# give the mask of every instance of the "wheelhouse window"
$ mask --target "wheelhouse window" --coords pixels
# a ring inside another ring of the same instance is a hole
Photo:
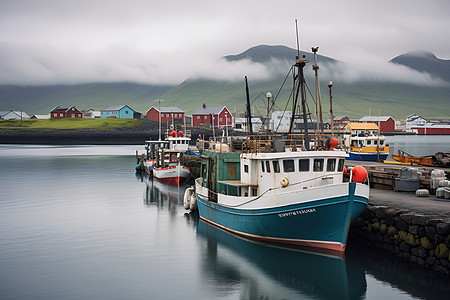
[[[291,160],[283,160],[283,166],[284,172],[294,172],[295,170],[294,164],[294,160],[290,159]]]
[[[371,145],[372,143],[372,141],[371,140],[367,140],[367,145]]]
[[[280,166],[278,161],[273,161],[273,169],[275,173],[280,173]]]
[[[318,158],[314,159],[313,171],[316,172],[321,172],[323,171],[324,163],[324,159],[316,159]]]
[[[266,168],[268,173],[272,172],[271,171],[270,166],[270,161],[266,161]]]
[[[380,140],[380,145],[383,145],[384,144],[384,140]]]
[[[262,172],[265,172],[265,165],[264,161],[261,161],[261,168]]]
[[[328,159],[327,162],[327,171],[330,172],[334,172],[336,169],[336,159],[332,158],[334,159]]]
[[[310,170],[310,168],[309,159],[299,159],[299,171],[302,172],[306,172]]]
[[[345,160],[344,159],[340,159],[338,165],[338,172],[342,172],[344,169],[344,164]]]
[[[244,165],[244,172],[247,173],[249,172],[249,166],[245,164]]]

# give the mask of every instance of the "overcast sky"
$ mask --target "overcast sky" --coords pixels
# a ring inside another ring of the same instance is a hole
[[[240,81],[246,75],[260,78],[270,72],[267,67],[247,62],[227,63],[219,58],[227,55],[238,54],[256,45],[284,45],[296,49],[295,18],[298,22],[301,50],[310,52],[311,46],[320,46],[319,53],[349,63],[343,71],[325,74],[329,76],[341,76],[340,80],[357,80],[362,78],[371,80],[434,81],[426,74],[418,74],[407,69],[389,66],[386,62],[403,53],[416,50],[429,50],[442,59],[450,59],[450,0],[380,0],[376,1],[356,0],[316,0],[312,1],[290,0],[283,1],[239,0],[216,1],[212,0],[125,0],[0,0],[0,84],[41,84],[127,81],[150,84],[178,84],[188,78],[206,77]]]

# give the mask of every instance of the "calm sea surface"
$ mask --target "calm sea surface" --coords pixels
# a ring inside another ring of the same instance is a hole
[[[197,216],[188,214],[182,205],[185,187],[170,187],[135,175],[135,150],[143,151],[143,146],[48,146],[0,145],[0,299],[418,299],[445,299],[450,293],[449,281],[437,279],[433,275],[389,256],[349,243],[345,260],[336,258],[266,246],[242,240],[199,221]]]

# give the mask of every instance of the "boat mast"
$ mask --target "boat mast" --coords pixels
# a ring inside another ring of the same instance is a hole
[[[303,58],[297,60],[295,66],[298,70],[295,82],[296,92],[294,98],[294,109],[297,105],[299,92],[301,96],[302,114],[304,127],[304,138],[305,146],[306,150],[309,150],[309,144],[310,140],[308,135],[307,116],[306,100],[305,81],[303,69],[307,62],[303,55]],[[292,134],[292,131],[295,118],[295,111],[293,111],[292,114],[290,126],[288,134]]]
[[[318,74],[319,67],[317,63],[317,52],[319,48],[320,47],[312,47],[312,51],[314,54],[314,64],[312,67],[315,72],[316,86],[317,90],[316,109],[316,113],[317,119],[316,117],[316,122],[319,122],[319,125],[320,133],[323,133],[323,127],[322,110],[321,101],[320,86]],[[319,110],[317,109],[317,105],[319,106]]]
[[[248,129],[249,133],[253,133],[251,119],[250,99],[249,95],[249,91],[247,77],[246,75],[244,79],[245,81],[246,87],[246,91],[247,109],[247,121]]]
[[[305,81],[303,69],[307,62],[303,54],[303,58],[300,58],[300,48],[298,30],[297,19],[295,20],[296,26],[297,48],[297,58],[296,56],[297,61],[294,66],[298,69],[296,76],[294,72],[294,89],[296,86],[296,91],[294,97],[293,109],[288,135],[292,134],[292,131],[295,118],[295,112],[298,100],[299,91],[301,93],[302,109],[303,113],[304,135],[304,139],[305,149],[309,151],[310,141],[308,134],[306,104],[306,100]]]

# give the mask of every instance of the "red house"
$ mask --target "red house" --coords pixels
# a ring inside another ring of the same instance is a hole
[[[185,112],[180,109],[176,107],[160,107],[160,112],[159,112],[158,108],[152,107],[151,108],[147,113],[147,119],[149,120],[156,121],[160,121],[159,118],[159,113],[161,112],[161,122],[172,122],[172,120],[181,120],[181,122],[185,122],[184,121]]]
[[[58,106],[56,107],[50,111],[50,118],[52,119],[71,118],[82,118],[83,115],[82,114],[75,106],[72,106],[68,108],[62,108]]]
[[[395,132],[395,120],[391,118],[393,117],[387,116],[382,116],[378,117],[374,116],[365,116],[358,121],[361,122],[367,122],[371,123],[380,124],[380,133],[391,133]]]
[[[198,107],[192,114],[192,126],[201,127],[211,127],[212,123],[216,127],[223,127],[227,126],[230,130],[232,127],[232,115],[228,109],[224,106],[206,106],[206,104],[202,104],[204,105]]]

